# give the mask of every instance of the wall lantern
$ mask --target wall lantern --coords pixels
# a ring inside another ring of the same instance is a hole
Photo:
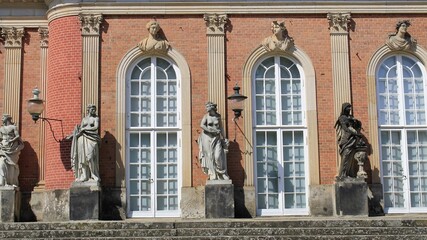
[[[236,83],[235,87],[233,88],[234,92],[235,93],[228,97],[228,98],[230,101],[230,106],[231,108],[234,112],[234,116],[233,121],[237,120],[241,115],[241,113],[243,110],[243,100],[244,100],[248,97],[243,95],[242,96],[239,92],[240,88]]]
[[[33,98],[29,99],[27,102],[27,109],[30,114],[31,115],[34,122],[37,122],[40,117],[40,116],[44,109],[44,102],[43,100],[39,98],[40,91],[37,87],[32,91],[33,95]]]
[[[27,101],[27,109],[35,123],[40,119],[43,121],[45,121],[49,124],[50,130],[52,133],[53,137],[56,142],[60,142],[62,140],[57,140],[53,131],[52,126],[49,120],[58,121],[61,123],[62,136],[64,137],[63,131],[62,120],[58,119],[45,118],[40,116],[42,113],[44,109],[44,100],[39,98],[40,91],[37,87],[35,88],[34,88],[32,92],[34,97],[28,100]]]

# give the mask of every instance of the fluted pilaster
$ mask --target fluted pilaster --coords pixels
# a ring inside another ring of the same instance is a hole
[[[100,25],[104,18],[100,14],[96,15],[91,14],[89,15],[81,14],[79,18],[81,22],[81,26],[83,41],[83,56],[82,79],[82,114],[84,115],[88,104],[94,104],[98,107],[99,95],[99,47]]]
[[[217,14],[207,14],[203,17],[206,22],[207,29],[208,47],[208,100],[217,104],[218,112],[221,114],[222,124],[225,130],[226,128],[226,123],[225,119],[226,111],[226,92],[225,81],[226,83],[225,74],[225,26],[227,22],[228,18],[226,14],[219,15]]]
[[[347,102],[352,103],[350,75],[350,70],[348,36],[348,25],[351,18],[350,13],[329,13],[327,17],[329,21],[330,29],[332,60],[332,71],[334,99],[334,107],[335,119],[337,119],[341,112],[342,103]],[[337,169],[339,169],[339,157],[336,158]]]
[[[47,87],[47,77],[48,43],[48,28],[39,28],[38,30],[40,37],[40,46],[41,50],[40,59],[40,82],[39,89],[42,95],[41,98],[45,100],[45,105],[49,104],[46,97]],[[43,191],[45,188],[45,140],[46,128],[45,121],[40,121],[39,130],[38,128],[39,136],[39,155],[38,159],[39,173],[39,181],[34,189],[36,191]],[[45,113],[42,113],[41,117],[45,117]]]
[[[20,95],[21,77],[22,55],[22,39],[24,35],[24,28],[19,28],[12,27],[8,28],[2,28],[1,34],[4,39],[5,47],[5,66],[4,91],[3,100],[4,106],[3,113],[7,113],[11,115],[15,123],[19,125],[20,119]]]

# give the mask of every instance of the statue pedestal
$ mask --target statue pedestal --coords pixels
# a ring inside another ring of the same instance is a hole
[[[368,188],[367,184],[363,178],[347,178],[345,179],[337,179],[334,185],[335,195],[336,211],[336,215],[341,216],[368,216],[369,212],[368,205]]]
[[[207,183],[205,187],[205,218],[235,218],[234,199],[234,187],[231,180],[207,180]]]
[[[19,215],[20,203],[21,197],[19,189],[12,186],[1,186],[0,189],[0,222],[12,222],[19,221]]]
[[[99,212],[101,208],[100,203],[100,199],[101,189],[98,182],[87,181],[89,182],[73,182],[70,189],[70,198],[69,202],[70,210],[70,220],[99,220]]]

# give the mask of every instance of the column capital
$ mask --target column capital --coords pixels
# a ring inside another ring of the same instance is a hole
[[[24,28],[7,27],[3,27],[1,31],[1,36],[4,40],[5,44],[5,48],[21,48],[22,46],[22,39],[24,35]]]
[[[82,36],[87,36],[94,35],[99,36],[100,32],[100,24],[101,24],[103,20],[103,16],[100,14],[80,14],[79,17],[80,23],[81,21],[81,26]]]
[[[204,18],[207,28],[207,35],[224,35],[225,33],[226,27],[227,21],[228,23],[228,18],[227,14],[206,14],[205,13]]]
[[[40,47],[43,48],[47,48],[48,46],[49,40],[48,42],[49,32],[48,28],[39,27],[38,31],[40,38]]]
[[[348,11],[347,13],[329,13],[327,14],[327,18],[329,22],[329,25],[330,33],[348,33],[349,25],[351,19],[351,15]]]

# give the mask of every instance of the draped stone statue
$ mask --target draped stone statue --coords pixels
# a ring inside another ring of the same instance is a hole
[[[415,48],[416,44],[416,40],[412,38],[410,34],[407,32],[407,28],[411,25],[409,21],[410,20],[402,20],[404,21],[399,21],[396,25],[396,31],[394,34],[390,34],[388,40],[386,41],[386,45],[392,50],[409,50]]]
[[[227,172],[227,162],[226,155],[228,151],[229,142],[228,139],[225,139],[221,122],[221,115],[217,113],[217,105],[209,101],[206,105],[206,113],[203,118],[200,125],[203,130],[199,137],[198,141],[199,149],[199,160],[200,160],[203,172],[209,176],[208,180],[230,180]]]
[[[99,174],[99,153],[100,137],[98,133],[99,123],[99,118],[96,113],[96,106],[90,103],[87,107],[87,115],[82,119],[81,124],[77,125],[71,135],[67,137],[68,139],[72,138],[71,155],[71,161],[76,183],[77,182],[82,182],[91,181],[98,182],[100,181]]]
[[[285,51],[289,49],[294,46],[294,40],[288,34],[288,32],[285,26],[284,22],[280,22],[274,21],[271,24],[271,28],[273,35],[270,36],[264,39],[261,45],[268,51],[278,50]]]
[[[343,103],[341,113],[338,119],[335,124],[335,127],[337,135],[337,139],[339,147],[339,152],[341,156],[341,161],[338,179],[351,178],[359,177],[360,178],[366,178],[367,174],[363,169],[363,165],[367,158],[367,151],[368,147],[363,139],[363,135],[360,133],[362,129],[362,123],[352,115],[352,107],[350,103]]]
[[[167,40],[159,34],[160,29],[161,29],[160,25],[157,21],[153,20],[150,20],[146,25],[146,27],[149,33],[148,37],[144,38],[141,42],[139,42],[137,46],[139,47],[141,51],[145,52],[154,51],[161,51],[166,52],[170,47],[170,46]]]
[[[18,179],[19,173],[19,169],[18,162],[20,153],[24,146],[19,134],[18,129],[12,122],[12,117],[7,114],[3,114],[2,120],[3,124],[0,128],[0,135],[1,139],[0,146],[0,186],[12,186],[17,187],[19,184]]]

